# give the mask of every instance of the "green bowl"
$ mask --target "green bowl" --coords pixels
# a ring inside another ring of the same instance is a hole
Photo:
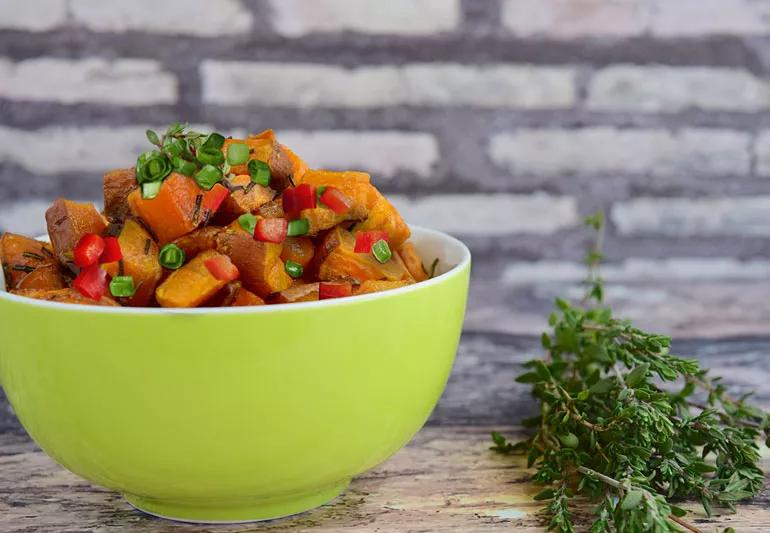
[[[406,444],[425,422],[440,397],[450,372],[461,332],[470,274],[470,252],[461,242],[440,232],[414,227],[412,240],[427,262],[438,256],[441,274],[428,281],[392,291],[342,299],[261,307],[182,310],[81,306],[39,301],[0,292],[0,380],[20,421],[41,448],[64,467],[98,485],[120,491],[133,506],[154,515],[192,522],[241,522],[288,516],[320,505],[341,494],[353,477],[379,464]]]

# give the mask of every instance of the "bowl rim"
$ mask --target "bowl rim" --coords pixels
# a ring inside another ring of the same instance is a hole
[[[461,260],[445,272],[431,279],[390,290],[341,298],[315,301],[238,307],[180,308],[140,307],[118,307],[45,301],[13,294],[4,290],[0,290],[0,299],[29,306],[71,311],[121,315],[125,314],[136,315],[216,315],[277,313],[342,306],[380,299],[397,297],[402,294],[426,289],[445,282],[461,274],[471,264],[471,252],[465,244],[455,237],[441,231],[410,224],[410,229],[418,234],[442,241],[461,250]]]

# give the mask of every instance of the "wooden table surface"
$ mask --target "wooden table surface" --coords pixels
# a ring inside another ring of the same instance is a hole
[[[513,382],[521,362],[539,353],[537,337],[495,333],[466,333],[462,340],[455,369],[443,398],[428,424],[408,446],[384,464],[355,480],[345,495],[323,507],[292,518],[257,524],[220,527],[187,525],[151,518],[133,510],[116,494],[94,487],[59,467],[28,440],[5,404],[0,404],[0,532],[83,533],[90,532],[235,532],[330,531],[437,532],[543,531],[538,504],[530,499],[539,489],[528,482],[528,475],[521,458],[501,456],[488,450],[490,429],[499,429],[511,435],[519,433],[514,424],[533,409],[526,387]],[[764,406],[770,405],[770,338],[752,338],[679,341],[674,345],[678,353],[695,356],[721,376],[736,394],[757,389],[757,402]],[[766,489],[761,496],[740,506],[738,513],[708,519],[700,512],[691,513],[688,520],[705,532],[731,526],[737,531],[770,531],[770,492]],[[697,512],[697,505],[684,506]]]

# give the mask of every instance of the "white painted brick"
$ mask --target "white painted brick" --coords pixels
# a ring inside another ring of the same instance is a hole
[[[44,31],[52,29],[65,23],[67,16],[67,0],[37,0],[33,2],[26,0],[1,0],[0,5],[0,29],[13,29],[33,31]]]
[[[770,177],[770,130],[764,130],[759,132],[755,140],[754,146],[755,166],[756,164],[755,173],[761,176]]]
[[[544,129],[523,130],[493,136],[490,143],[490,155],[495,162],[518,174],[533,174],[555,176],[568,174],[635,173],[657,176],[677,176],[688,174],[709,176],[746,175],[750,172],[750,138],[748,134],[736,131],[717,129],[683,129],[674,133],[664,130],[647,130],[619,129],[608,127],[593,127],[574,130]]]
[[[316,131],[312,132],[292,131],[282,131],[277,134],[281,143],[285,144],[298,154],[313,168],[321,168],[333,170],[359,169],[372,173],[375,178],[396,176],[403,171],[414,173],[422,177],[430,177],[434,166],[438,162],[439,156],[438,144],[434,136],[426,133],[394,131]]]
[[[611,219],[621,235],[659,235],[685,237],[690,236],[770,236],[770,196],[754,196],[752,197],[706,198],[697,199],[675,198],[640,198],[615,204],[611,211]]]
[[[121,59],[112,61],[96,58],[74,60],[43,57],[15,62],[0,57],[0,97],[28,101],[48,101],[66,103],[93,102],[134,106],[153,104],[173,104],[177,101],[178,89],[176,77],[163,70],[159,62],[142,59]]]
[[[304,0],[270,0],[273,17],[273,26],[276,31],[284,36],[296,37],[315,32],[330,32],[349,31],[373,34],[419,35],[452,30],[457,26],[460,16],[459,0],[390,0],[386,2],[362,2],[358,0],[315,0],[311,3]]]
[[[752,111],[764,109],[770,106],[770,84],[746,71],[738,69],[698,67],[682,67],[617,65],[600,70],[592,78],[589,86],[588,103],[589,108],[599,110],[622,110],[652,112],[671,112],[694,108],[736,111]]]
[[[388,196],[407,222],[461,235],[494,236],[523,233],[544,235],[553,233],[561,229],[574,226],[579,223],[575,198],[536,193],[529,195],[507,194],[458,194],[436,195],[412,199],[402,196]]]
[[[653,34],[663,36],[694,36],[728,34],[734,35],[757,34],[767,34],[770,30],[770,3],[764,0],[655,0],[652,4],[650,19],[650,29]]]
[[[363,108],[400,105],[505,107],[510,108],[564,108],[574,105],[576,98],[574,69],[558,67],[537,67],[526,65],[499,65],[475,66],[444,64],[412,64],[401,66],[366,66],[350,69],[329,65],[232,62],[207,61],[203,62],[201,67],[203,99],[208,103],[231,105],[252,104],[309,107],[342,107]]]
[[[139,154],[152,148],[145,136],[145,127],[50,127],[29,131],[0,126],[0,161],[16,163],[35,173],[46,174],[69,171],[87,171],[104,172],[113,168],[133,166]]]
[[[149,4],[143,1],[107,2],[100,0],[70,0],[70,10],[75,23],[95,31],[108,32],[118,32],[133,31],[170,34],[182,34],[209,37],[221,35],[245,33],[252,28],[253,16],[249,10],[245,8],[239,0],[165,0]]]

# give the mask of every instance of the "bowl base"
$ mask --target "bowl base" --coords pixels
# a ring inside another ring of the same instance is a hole
[[[159,518],[190,523],[219,524],[233,524],[255,522],[287,517],[310,510],[330,502],[340,495],[349,486],[350,480],[349,480],[308,493],[290,495],[285,497],[232,504],[215,505],[184,502],[170,502],[128,494],[122,494],[126,501],[137,510]]]

